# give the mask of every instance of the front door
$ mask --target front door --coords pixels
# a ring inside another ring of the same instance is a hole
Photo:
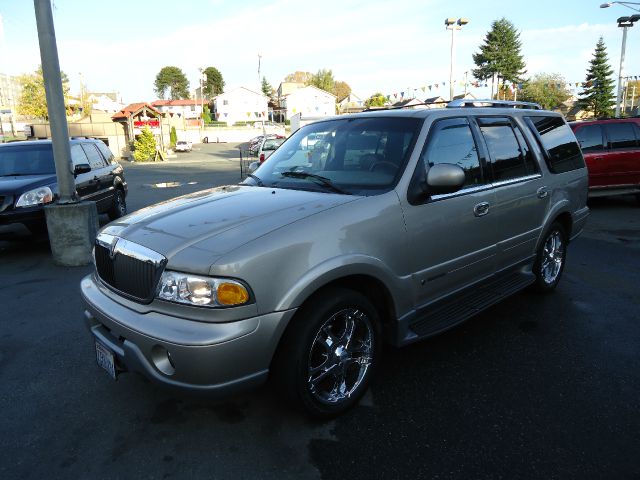
[[[485,169],[467,118],[461,117],[436,120],[432,125],[414,176],[414,181],[422,182],[429,167],[439,163],[449,163],[461,166],[466,173],[466,182],[461,190],[452,194],[426,195],[419,200],[402,202],[410,243],[409,247],[414,260],[412,268],[415,293],[415,307],[423,305],[478,281],[493,274],[496,248],[496,226],[492,209],[495,203],[495,195],[486,175]]]

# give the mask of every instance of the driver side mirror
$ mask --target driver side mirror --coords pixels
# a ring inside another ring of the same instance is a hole
[[[75,177],[76,176],[84,173],[88,173],[92,170],[91,169],[90,165],[86,163],[82,163],[76,165],[73,172]]]
[[[454,164],[443,163],[431,166],[427,172],[426,181],[428,190],[431,195],[453,193],[461,189],[465,182],[466,178],[464,170],[459,166]]]

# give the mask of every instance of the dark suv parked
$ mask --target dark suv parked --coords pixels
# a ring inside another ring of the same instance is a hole
[[[582,149],[589,173],[589,197],[629,194],[635,194],[640,202],[640,117],[630,118],[593,120],[569,123]]]
[[[34,233],[43,232],[46,228],[43,206],[54,201],[58,195],[57,182],[51,141],[46,140],[13,143],[0,145],[0,225],[21,223]],[[96,201],[99,213],[108,213],[110,220],[126,215],[126,201],[127,185],[124,178],[123,169],[117,162],[107,146],[100,140],[84,138],[70,140],[72,164],[77,194],[81,200],[89,200]]]

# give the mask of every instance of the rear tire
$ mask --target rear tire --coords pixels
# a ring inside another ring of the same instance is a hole
[[[533,288],[539,292],[545,293],[553,291],[557,287],[562,275],[566,261],[567,245],[568,242],[567,235],[563,226],[560,222],[554,221],[546,232],[536,254],[536,259],[534,263],[533,270],[536,278]]]
[[[366,297],[358,292],[342,288],[329,288],[314,297],[299,310],[284,334],[272,365],[272,374],[275,386],[286,399],[315,418],[326,419],[340,415],[355,405],[365,393],[379,363],[381,348],[380,320],[377,310]]]
[[[115,220],[127,214],[127,209],[124,191],[118,188],[115,192],[112,205],[107,213],[110,220]]]

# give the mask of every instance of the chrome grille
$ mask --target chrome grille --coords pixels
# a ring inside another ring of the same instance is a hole
[[[148,303],[153,300],[155,290],[166,261],[164,257],[156,252],[126,240],[110,235],[100,234],[96,240],[95,249],[95,258],[96,272],[103,283],[125,296],[135,300]]]

